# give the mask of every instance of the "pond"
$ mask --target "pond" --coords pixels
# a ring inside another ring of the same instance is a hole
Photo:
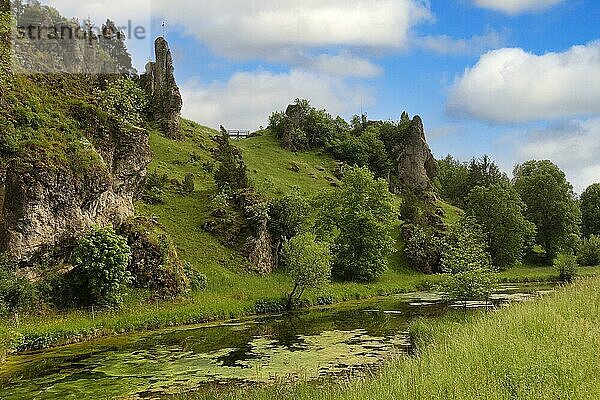
[[[255,318],[131,335],[118,336],[39,352],[26,353],[13,356],[0,368],[1,397],[11,399],[69,399],[126,397],[131,398],[153,398],[212,385],[255,384],[298,379],[312,379],[337,375],[352,376],[378,366],[398,353],[410,351],[411,345],[406,331],[411,320],[420,316],[436,317],[459,305],[446,304],[436,293],[421,292],[300,311],[289,314]],[[547,285],[504,286],[492,299],[495,305],[512,301],[523,301],[552,289]],[[469,303],[470,308],[486,306],[480,303]]]

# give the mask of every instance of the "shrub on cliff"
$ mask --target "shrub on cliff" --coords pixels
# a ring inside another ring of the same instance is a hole
[[[131,254],[131,250],[125,238],[117,234],[112,227],[108,226],[104,228],[94,228],[89,233],[79,240],[72,257],[74,268],[71,273],[78,290],[79,304],[115,306],[122,302],[125,288],[132,280],[131,275],[127,269]]]
[[[162,228],[157,222],[149,218],[139,218],[129,219],[119,229],[120,234],[127,238],[127,241],[132,253],[127,269],[133,278],[132,283],[134,287],[150,289],[156,292],[160,297],[173,297],[186,292],[190,287],[190,281],[187,275],[183,264],[179,257],[175,247]]]

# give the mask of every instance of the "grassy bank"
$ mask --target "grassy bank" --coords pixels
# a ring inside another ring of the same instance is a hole
[[[496,312],[478,315],[466,323],[460,324],[448,319],[434,325],[428,329],[421,327],[417,331],[427,335],[428,346],[421,348],[419,357],[404,357],[392,362],[374,376],[351,382],[338,381],[325,385],[302,384],[298,386],[279,386],[250,392],[246,390],[214,396],[203,394],[201,398],[268,400],[272,399],[319,400],[368,400],[481,399],[491,400],[498,399],[600,399],[600,381],[597,376],[600,368],[600,278],[595,277],[579,281],[537,301],[512,305]],[[182,399],[198,398],[193,395],[183,395]]]

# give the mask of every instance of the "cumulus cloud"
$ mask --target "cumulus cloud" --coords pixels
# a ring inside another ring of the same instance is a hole
[[[260,126],[266,126],[271,112],[284,109],[297,98],[310,99],[312,104],[319,108],[326,108],[334,115],[350,115],[358,112],[362,100],[368,104],[373,100],[368,89],[348,84],[342,79],[322,74],[294,70],[286,73],[274,73],[266,71],[244,72],[236,73],[227,82],[214,82],[206,84],[198,81],[191,81],[182,86],[182,92],[185,104],[183,114],[187,117],[204,123],[212,127],[225,126],[231,129],[256,129]]]
[[[600,182],[600,117],[580,120],[573,120],[559,123],[540,129],[530,131],[513,133],[501,141],[520,163],[530,159],[549,159],[563,169],[574,186],[575,190],[580,193],[589,185],[596,182]]]
[[[564,1],[565,0],[474,0],[475,4],[480,7],[502,12],[506,14],[513,15],[519,14],[525,12],[544,10]]]
[[[600,113],[600,40],[579,46],[575,46],[562,53],[549,53],[542,55],[535,55],[518,48],[505,48],[489,52],[482,56],[474,67],[468,69],[456,81],[450,89],[447,107],[449,113],[495,123],[513,123],[545,119],[568,118],[579,116],[592,116]]]
[[[179,24],[184,30],[209,46],[218,54],[234,58],[267,58],[291,47],[311,49],[333,46],[374,47],[404,47],[407,43],[412,26],[431,18],[427,2],[420,0],[300,0],[233,0],[225,1],[203,0],[194,1],[184,0],[153,0],[154,12],[163,16],[172,24]]]

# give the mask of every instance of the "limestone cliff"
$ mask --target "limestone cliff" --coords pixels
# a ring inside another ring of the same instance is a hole
[[[82,175],[67,168],[25,169],[19,167],[20,159],[10,160],[0,185],[0,252],[7,252],[9,258],[25,262],[70,242],[93,225],[119,224],[134,213],[133,203],[140,191],[146,175],[146,168],[151,159],[147,131],[138,129],[132,129],[125,131],[115,131],[101,143],[97,142],[95,147],[102,161],[98,168],[89,171]]]
[[[402,185],[406,188],[417,193],[428,191],[433,189],[432,180],[438,173],[438,165],[426,141],[423,122],[419,116],[415,116],[411,122],[402,140],[397,159],[398,169],[398,176]]]
[[[183,104],[182,98],[174,76],[174,69],[172,57],[167,41],[162,37],[158,37],[155,42],[155,53],[156,61],[147,63],[145,73],[141,78],[141,84],[151,98],[152,111],[154,119],[159,123],[163,132],[166,137],[174,139],[181,139],[182,135],[180,123],[181,111]]]

